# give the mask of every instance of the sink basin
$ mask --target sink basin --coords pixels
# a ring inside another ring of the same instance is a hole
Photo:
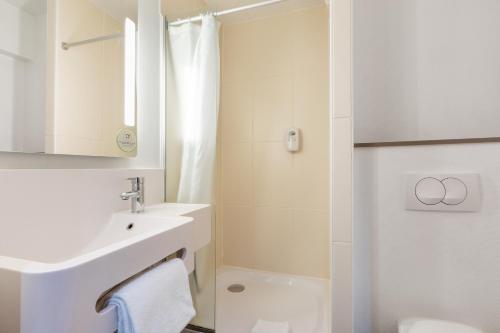
[[[25,333],[89,333],[113,333],[116,329],[116,313],[114,308],[108,308],[96,313],[96,302],[104,292],[177,251],[183,250],[183,259],[189,272],[193,270],[194,252],[209,243],[211,238],[211,209],[209,205],[187,204],[167,204],[146,207],[145,213],[135,214],[127,212],[119,212],[112,215],[102,228],[89,235],[58,235],[47,242],[33,242],[33,244],[44,244],[31,247],[29,244],[19,242],[19,247],[13,242],[6,241],[0,248],[0,313],[2,333],[18,332]]]

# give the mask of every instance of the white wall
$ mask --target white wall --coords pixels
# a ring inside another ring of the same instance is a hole
[[[353,178],[352,163],[353,158],[352,103],[352,77],[351,73],[352,45],[351,27],[352,23],[352,0],[331,0],[330,8],[331,84],[332,93],[331,97],[332,115],[332,158],[331,169],[333,175],[331,211],[332,219],[332,272],[331,277],[332,299],[331,331],[337,333],[352,332],[354,327],[353,312],[353,277],[352,266],[353,252],[352,213],[353,203],[352,182]]]
[[[372,330],[373,323],[372,312],[373,307],[372,300],[372,282],[373,278],[372,271],[372,232],[374,228],[375,213],[374,186],[376,179],[374,175],[373,150],[365,149],[355,149],[353,156],[353,246],[353,302],[354,322],[353,333],[374,333]]]
[[[497,90],[500,85],[500,45],[497,34],[500,29],[500,2],[496,0],[404,0],[354,0],[354,64],[355,142],[368,142],[493,137],[500,137],[499,121],[500,95]]]
[[[44,155],[9,153],[0,153],[0,168],[158,168],[163,166],[163,102],[164,95],[162,62],[163,56],[163,21],[160,11],[160,2],[155,0],[139,1],[139,28],[138,37],[139,47],[138,66],[139,70],[138,75],[138,157],[131,159]]]
[[[355,150],[354,189],[355,193],[354,240],[355,311],[356,333],[389,333],[397,331],[396,320],[411,316],[424,316],[459,321],[482,328],[486,332],[500,332],[500,144],[487,144],[447,145],[382,148],[360,148]],[[420,212],[404,210],[404,189],[403,174],[412,172],[437,173],[476,172],[481,175],[483,200],[481,210],[476,213]],[[371,328],[370,316],[374,317]]]

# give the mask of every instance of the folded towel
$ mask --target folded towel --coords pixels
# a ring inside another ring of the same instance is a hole
[[[259,319],[256,324],[252,329],[252,333],[289,333],[290,328],[288,322],[275,322],[263,320]]]
[[[173,259],[145,273],[119,289],[110,299],[108,304],[117,306],[118,318],[118,333],[180,333],[195,315],[189,286],[188,273],[182,259]]]

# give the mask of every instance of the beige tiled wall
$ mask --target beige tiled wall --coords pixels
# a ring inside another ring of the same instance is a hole
[[[219,183],[222,192],[219,204],[223,213],[219,217],[219,263],[263,270],[327,278],[330,272],[329,170],[330,156],[329,73],[329,13],[326,5],[255,21],[223,26],[222,33],[221,131],[221,168]],[[292,154],[286,150],[285,141],[286,129],[298,126],[302,135],[302,150]]]

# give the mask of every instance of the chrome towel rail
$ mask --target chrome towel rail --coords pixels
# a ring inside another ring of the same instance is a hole
[[[114,39],[121,38],[125,35],[124,34],[120,32],[112,34],[97,37],[70,43],[66,42],[62,42],[62,49],[67,50],[68,50],[73,47],[79,46],[92,43],[103,41]]]

